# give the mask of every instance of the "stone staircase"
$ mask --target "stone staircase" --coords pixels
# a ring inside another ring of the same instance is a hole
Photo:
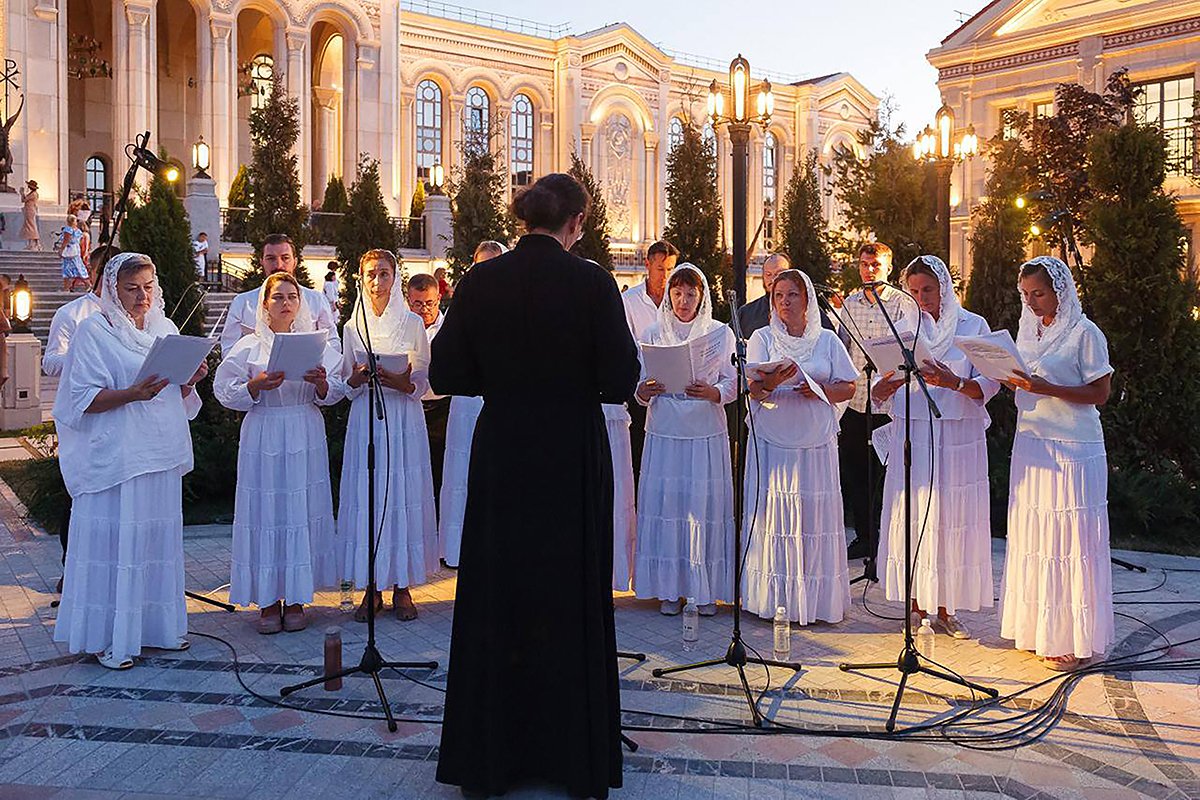
[[[61,272],[59,258],[51,251],[31,252],[16,250],[0,250],[0,274],[8,274],[15,281],[21,274],[28,281],[33,297],[33,315],[30,326],[33,333],[45,344],[54,312],[62,305],[78,297],[78,293],[63,292],[61,288]],[[211,333],[214,326],[235,294],[226,292],[209,292],[205,298],[204,330]],[[194,303],[196,294],[192,292],[189,301]]]

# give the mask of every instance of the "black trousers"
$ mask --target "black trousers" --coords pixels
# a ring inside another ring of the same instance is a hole
[[[879,529],[882,505],[882,493],[884,469],[869,441],[870,433],[888,422],[889,416],[882,414],[868,414],[848,408],[841,420],[841,434],[839,440],[839,453],[844,501],[850,510],[857,537],[867,545],[869,558],[874,559],[877,553]],[[868,492],[868,464],[870,464],[872,481]],[[873,502],[868,506],[868,493]]]
[[[71,515],[72,503],[71,499],[68,495],[60,519],[60,529],[59,536],[62,553],[62,562],[65,567],[65,562],[68,545],[69,529]]]
[[[647,412],[647,408],[641,405],[635,400],[631,400],[626,404],[631,418],[630,431],[631,449],[635,487],[640,479],[640,469],[645,439],[645,431]]]
[[[442,485],[444,456],[446,444],[446,434],[451,398],[448,396],[440,399],[423,401],[423,405],[426,422],[434,487],[435,508],[440,512],[440,490]]]

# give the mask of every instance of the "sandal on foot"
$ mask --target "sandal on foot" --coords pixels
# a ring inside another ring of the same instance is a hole
[[[395,615],[399,621],[411,621],[417,618],[418,614],[417,609],[409,591],[405,589],[393,592],[393,603]]]
[[[1070,656],[1052,657],[1042,657],[1041,660],[1044,666],[1053,671],[1062,672],[1068,672],[1073,671],[1080,666],[1080,660],[1071,654]]]
[[[133,659],[128,657],[122,658],[117,658],[110,647],[102,653],[96,654],[97,661],[103,666],[109,669],[116,670],[126,670],[132,668],[134,664]]]
[[[257,623],[257,632],[264,635],[269,635],[278,633],[283,630],[282,617],[279,608],[279,604],[277,603],[261,610],[260,618]],[[273,610],[275,613],[267,613]]]
[[[156,647],[156,649],[175,652],[180,652],[188,650],[190,647],[190,641],[184,637],[179,637],[174,645],[167,646],[167,645]]]
[[[660,604],[660,613],[664,615],[671,616],[677,615],[681,612],[683,605],[683,599],[678,599],[674,600],[662,600]]]
[[[367,609],[368,595],[364,595],[363,601],[359,605],[354,614],[354,621],[362,623],[367,622]],[[375,614],[377,618],[384,610],[384,605],[382,593],[376,593]]]
[[[303,605],[299,604],[285,606],[282,616],[282,626],[284,631],[291,632],[296,632],[304,630],[307,626],[307,620],[305,616]]]

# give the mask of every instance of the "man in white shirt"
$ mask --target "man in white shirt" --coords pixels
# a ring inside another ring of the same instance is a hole
[[[872,431],[888,422],[888,405],[872,407],[865,373],[866,355],[852,340],[850,334],[863,341],[891,335],[891,331],[879,306],[881,302],[899,330],[906,313],[913,314],[912,306],[905,302],[905,294],[886,283],[892,267],[893,253],[884,243],[866,243],[859,250],[859,269],[863,287],[846,298],[840,313],[841,323],[839,333],[859,374],[855,382],[855,393],[841,420],[840,457],[843,473],[843,494],[850,507],[857,539],[848,546],[849,558],[869,559],[868,572],[872,571],[877,548],[884,470],[869,442]],[[869,487],[867,478],[869,462],[873,478]],[[868,492],[872,502],[868,506]]]
[[[646,279],[641,283],[621,293],[627,322],[636,343],[642,342],[649,327],[658,321],[658,309],[664,298],[668,278],[679,257],[679,251],[672,243],[660,239],[649,246],[645,254]],[[631,420],[630,429],[632,457],[635,479],[640,478],[640,467],[645,435],[646,408],[635,402],[627,403]]]
[[[222,353],[228,353],[242,337],[254,331],[256,322],[257,308],[260,301],[261,289],[256,288],[236,295],[230,303],[220,337]],[[281,270],[294,275],[298,262],[298,254],[294,243],[288,234],[269,234],[264,240],[261,259],[265,276]],[[315,329],[327,331],[329,339],[340,352],[341,344],[332,310],[323,293],[302,285],[302,294],[315,322]]]
[[[440,496],[446,439],[446,432],[451,400],[449,396],[436,395],[431,389],[421,398],[424,410],[430,449],[430,456],[434,485],[435,504],[440,503]],[[438,279],[426,273],[418,273],[409,280],[406,292],[406,300],[410,310],[422,318],[428,339],[431,344],[444,322],[444,315],[440,309],[441,291]]]
[[[206,274],[207,258],[209,247],[207,232],[200,232],[196,240],[192,242],[193,256],[196,270],[200,279],[204,278]]]

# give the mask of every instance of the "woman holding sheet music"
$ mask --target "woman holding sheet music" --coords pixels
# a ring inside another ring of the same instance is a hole
[[[932,358],[919,366],[942,417],[931,421],[927,400],[914,379],[908,399],[911,403],[912,479],[910,506],[912,518],[912,608],[915,629],[930,610],[937,609],[935,627],[958,639],[970,639],[970,633],[956,616],[957,610],[978,610],[993,605],[993,581],[991,563],[990,501],[985,433],[989,420],[984,404],[999,390],[999,383],[981,376],[954,341],[956,337],[988,334],[987,320],[960,307],[946,264],[927,254],[912,261],[901,278],[922,311],[919,334]],[[880,577],[888,600],[904,600],[906,571],[904,501],[903,430],[906,400],[902,397],[890,404],[892,423],[881,430],[888,454],[884,488],[879,555]],[[873,399],[882,404],[903,387],[903,376],[892,371],[884,374],[873,389]]]
[[[256,604],[260,609],[259,634],[304,630],[306,626],[303,604],[312,602],[314,589],[332,586],[337,581],[335,536],[325,424],[315,405],[332,405],[342,400],[341,355],[333,342],[325,341],[321,363],[305,373],[302,380],[285,380],[284,372],[265,372],[278,333],[313,330],[313,321],[296,277],[282,270],[269,276],[262,287],[255,331],[241,339],[224,357],[214,377],[214,395],[228,409],[245,412],[240,434],[232,550],[230,601],[242,605]]]
[[[1012,456],[1006,563],[1002,586],[1001,637],[1014,639],[1017,648],[1035,651],[1050,670],[1069,671],[1091,656],[1104,653],[1114,636],[1107,500],[1107,458],[1098,407],[1108,400],[1112,371],[1104,334],[1083,314],[1073,277],[1064,262],[1044,255],[1022,265],[1019,284],[1024,303],[1016,345],[1031,374],[1019,373],[1009,383],[1015,391],[1018,418]]]
[[[340,578],[354,580],[360,587],[368,584],[368,547],[377,538],[376,587],[393,586],[392,603],[398,620],[414,620],[418,614],[408,587],[421,584],[437,566],[438,553],[436,521],[429,447],[421,398],[428,389],[429,343],[422,319],[408,309],[399,278],[397,258],[389,250],[370,250],[360,258],[359,282],[363,293],[343,331],[344,375],[352,405],[345,440],[338,519]],[[368,344],[378,361],[377,370],[382,389],[376,404],[382,403],[382,419],[375,422],[375,451],[376,519],[368,519],[368,488],[367,463],[369,396]],[[365,595],[355,617],[366,622],[367,602],[375,602],[377,612],[384,610],[381,587],[374,598]],[[407,361],[402,371],[396,361]]]
[[[790,269],[780,273],[771,286],[769,325],[754,332],[748,341],[747,361],[775,367],[750,376],[750,433],[746,458],[744,528],[749,534],[747,560],[743,580],[745,610],[771,620],[780,606],[786,609],[789,620],[801,623],[840,621],[851,602],[837,446],[837,414],[832,404],[851,399],[857,374],[846,349],[836,334],[823,328],[815,291],[806,274]],[[816,383],[823,397],[808,382]]]
[[[638,598],[659,598],[663,615],[679,614],[684,598],[694,597],[703,615],[715,615],[717,601],[730,602],[733,592],[733,502],[728,427],[722,406],[736,398],[736,374],[730,356],[734,349],[733,331],[713,319],[708,283],[696,266],[684,263],[671,273],[657,323],[646,332],[643,345],[679,345],[710,334],[720,338],[720,369],[672,393],[652,375],[644,375],[635,395],[638,402],[648,408],[646,439],[642,459],[637,507],[638,526],[634,575],[634,589]]]
[[[106,264],[98,313],[83,320],[72,337],[54,407],[62,475],[74,501],[62,599],[54,632],[55,641],[66,642],[72,652],[94,652],[103,666],[127,670],[144,647],[177,650],[187,649],[181,479],[192,467],[192,444],[187,421],[200,410],[200,399],[193,386],[208,372],[204,363],[182,387],[153,376],[137,382],[140,369],[156,339],[179,331],[164,313],[163,299],[153,262],[143,254],[122,253]]]

